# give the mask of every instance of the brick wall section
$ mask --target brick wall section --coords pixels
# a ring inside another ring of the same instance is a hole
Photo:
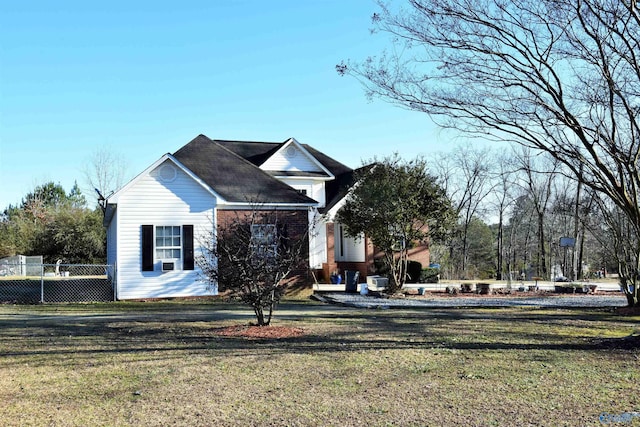
[[[365,246],[366,250],[365,257],[365,262],[360,263],[350,262],[337,262],[335,259],[335,244],[334,223],[329,223],[326,225],[327,245],[327,263],[323,264],[322,270],[314,272],[319,280],[328,283],[331,273],[336,270],[345,277],[345,270],[356,270],[360,272],[360,283],[366,282],[366,276],[375,274],[375,270],[374,259],[383,257],[383,253],[378,251],[371,242],[369,238],[365,238]],[[428,243],[423,243],[409,250],[409,259],[420,262],[423,268],[428,267],[430,260],[430,255]]]
[[[306,210],[265,210],[255,212],[257,216],[255,223],[270,224],[278,224],[284,227],[284,231],[289,239],[298,242],[303,238],[302,247],[302,256],[305,261],[305,265],[308,266],[308,216]],[[250,221],[251,216],[254,214],[254,210],[249,209],[245,210],[217,210],[217,222],[218,232],[222,233],[225,227],[237,221]],[[291,276],[296,278],[291,282],[301,283],[310,283],[309,271],[308,267],[304,267],[292,272]]]
[[[373,262],[374,256],[374,248],[369,239],[365,237],[365,246],[366,250],[365,257],[365,262],[337,262],[335,259],[335,230],[334,223],[329,223],[326,225],[327,247],[327,263],[324,263],[322,270],[316,273],[318,279],[328,283],[331,275],[333,271],[337,270],[342,274],[344,279],[346,270],[360,271],[360,282],[366,282],[366,275],[372,275],[374,271],[374,266]]]

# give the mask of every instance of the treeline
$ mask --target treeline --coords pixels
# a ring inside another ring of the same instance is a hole
[[[76,183],[68,193],[61,185],[50,182],[37,186],[23,198],[18,206],[9,205],[0,216],[0,258],[16,255],[42,255],[45,263],[54,263],[58,260],[68,263],[105,263],[106,233],[102,224],[103,214],[98,206],[92,209],[87,207],[87,200]]]
[[[431,158],[431,167],[452,200],[457,214],[458,222],[450,240],[446,244],[432,246],[431,262],[440,263],[442,277],[453,279],[514,279],[540,277],[546,279],[578,279],[617,271],[616,246],[616,234],[625,227],[624,215],[575,179],[551,156],[530,151],[521,147],[484,148],[467,145]]]

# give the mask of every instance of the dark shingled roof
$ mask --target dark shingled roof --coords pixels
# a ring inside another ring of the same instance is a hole
[[[270,142],[240,141],[220,140],[213,140],[254,164],[260,166],[288,141],[288,139],[282,143]],[[353,170],[307,144],[301,144],[311,155],[336,177],[344,173],[349,173]]]
[[[334,180],[325,183],[325,198],[326,202],[325,207],[320,211],[324,213],[330,209],[340,200],[345,197],[349,189],[354,184],[354,170],[310,146],[303,143],[304,147],[328,170],[335,176]]]
[[[314,200],[302,194],[263,171],[252,161],[245,158],[245,154],[251,158],[268,156],[269,150],[278,148],[279,144],[249,143],[239,143],[225,144],[210,139],[204,135],[200,135],[174,153],[174,157],[195,174],[214,190],[228,201],[233,202],[304,204],[314,204]],[[228,147],[234,145],[235,151]],[[243,155],[238,154],[239,150]]]
[[[336,179],[325,184],[326,202],[325,207],[321,209],[322,214],[328,211],[342,199],[346,196],[349,190],[354,183],[355,179],[353,170],[350,170],[337,176]]]
[[[328,170],[337,178],[339,176],[345,173],[350,173],[354,171],[347,166],[341,163],[321,152],[310,146],[306,144],[302,144],[307,151],[313,156]]]
[[[213,140],[217,143],[232,151],[257,166],[259,166],[263,163],[285,143],[262,142],[244,141],[218,140]]]

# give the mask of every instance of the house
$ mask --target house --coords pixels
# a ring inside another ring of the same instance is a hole
[[[277,213],[280,221],[288,224],[291,236],[309,234],[309,266],[316,279],[327,279],[332,270],[358,269],[363,277],[373,271],[374,250],[366,238],[350,238],[339,224],[334,223],[333,216],[342,205],[353,180],[353,170],[319,151],[292,138],[280,143],[216,140],[200,135],[172,154],[165,154],[123,187],[103,201],[107,231],[107,263],[116,265],[117,299],[159,298],[210,295],[218,292],[200,277],[196,260],[207,238],[211,238],[214,229],[220,230],[233,218],[256,209]]]

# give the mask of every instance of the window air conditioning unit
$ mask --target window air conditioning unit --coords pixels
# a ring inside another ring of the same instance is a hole
[[[162,272],[173,271],[175,268],[175,263],[173,262],[166,262],[164,261],[160,264],[162,264]]]

